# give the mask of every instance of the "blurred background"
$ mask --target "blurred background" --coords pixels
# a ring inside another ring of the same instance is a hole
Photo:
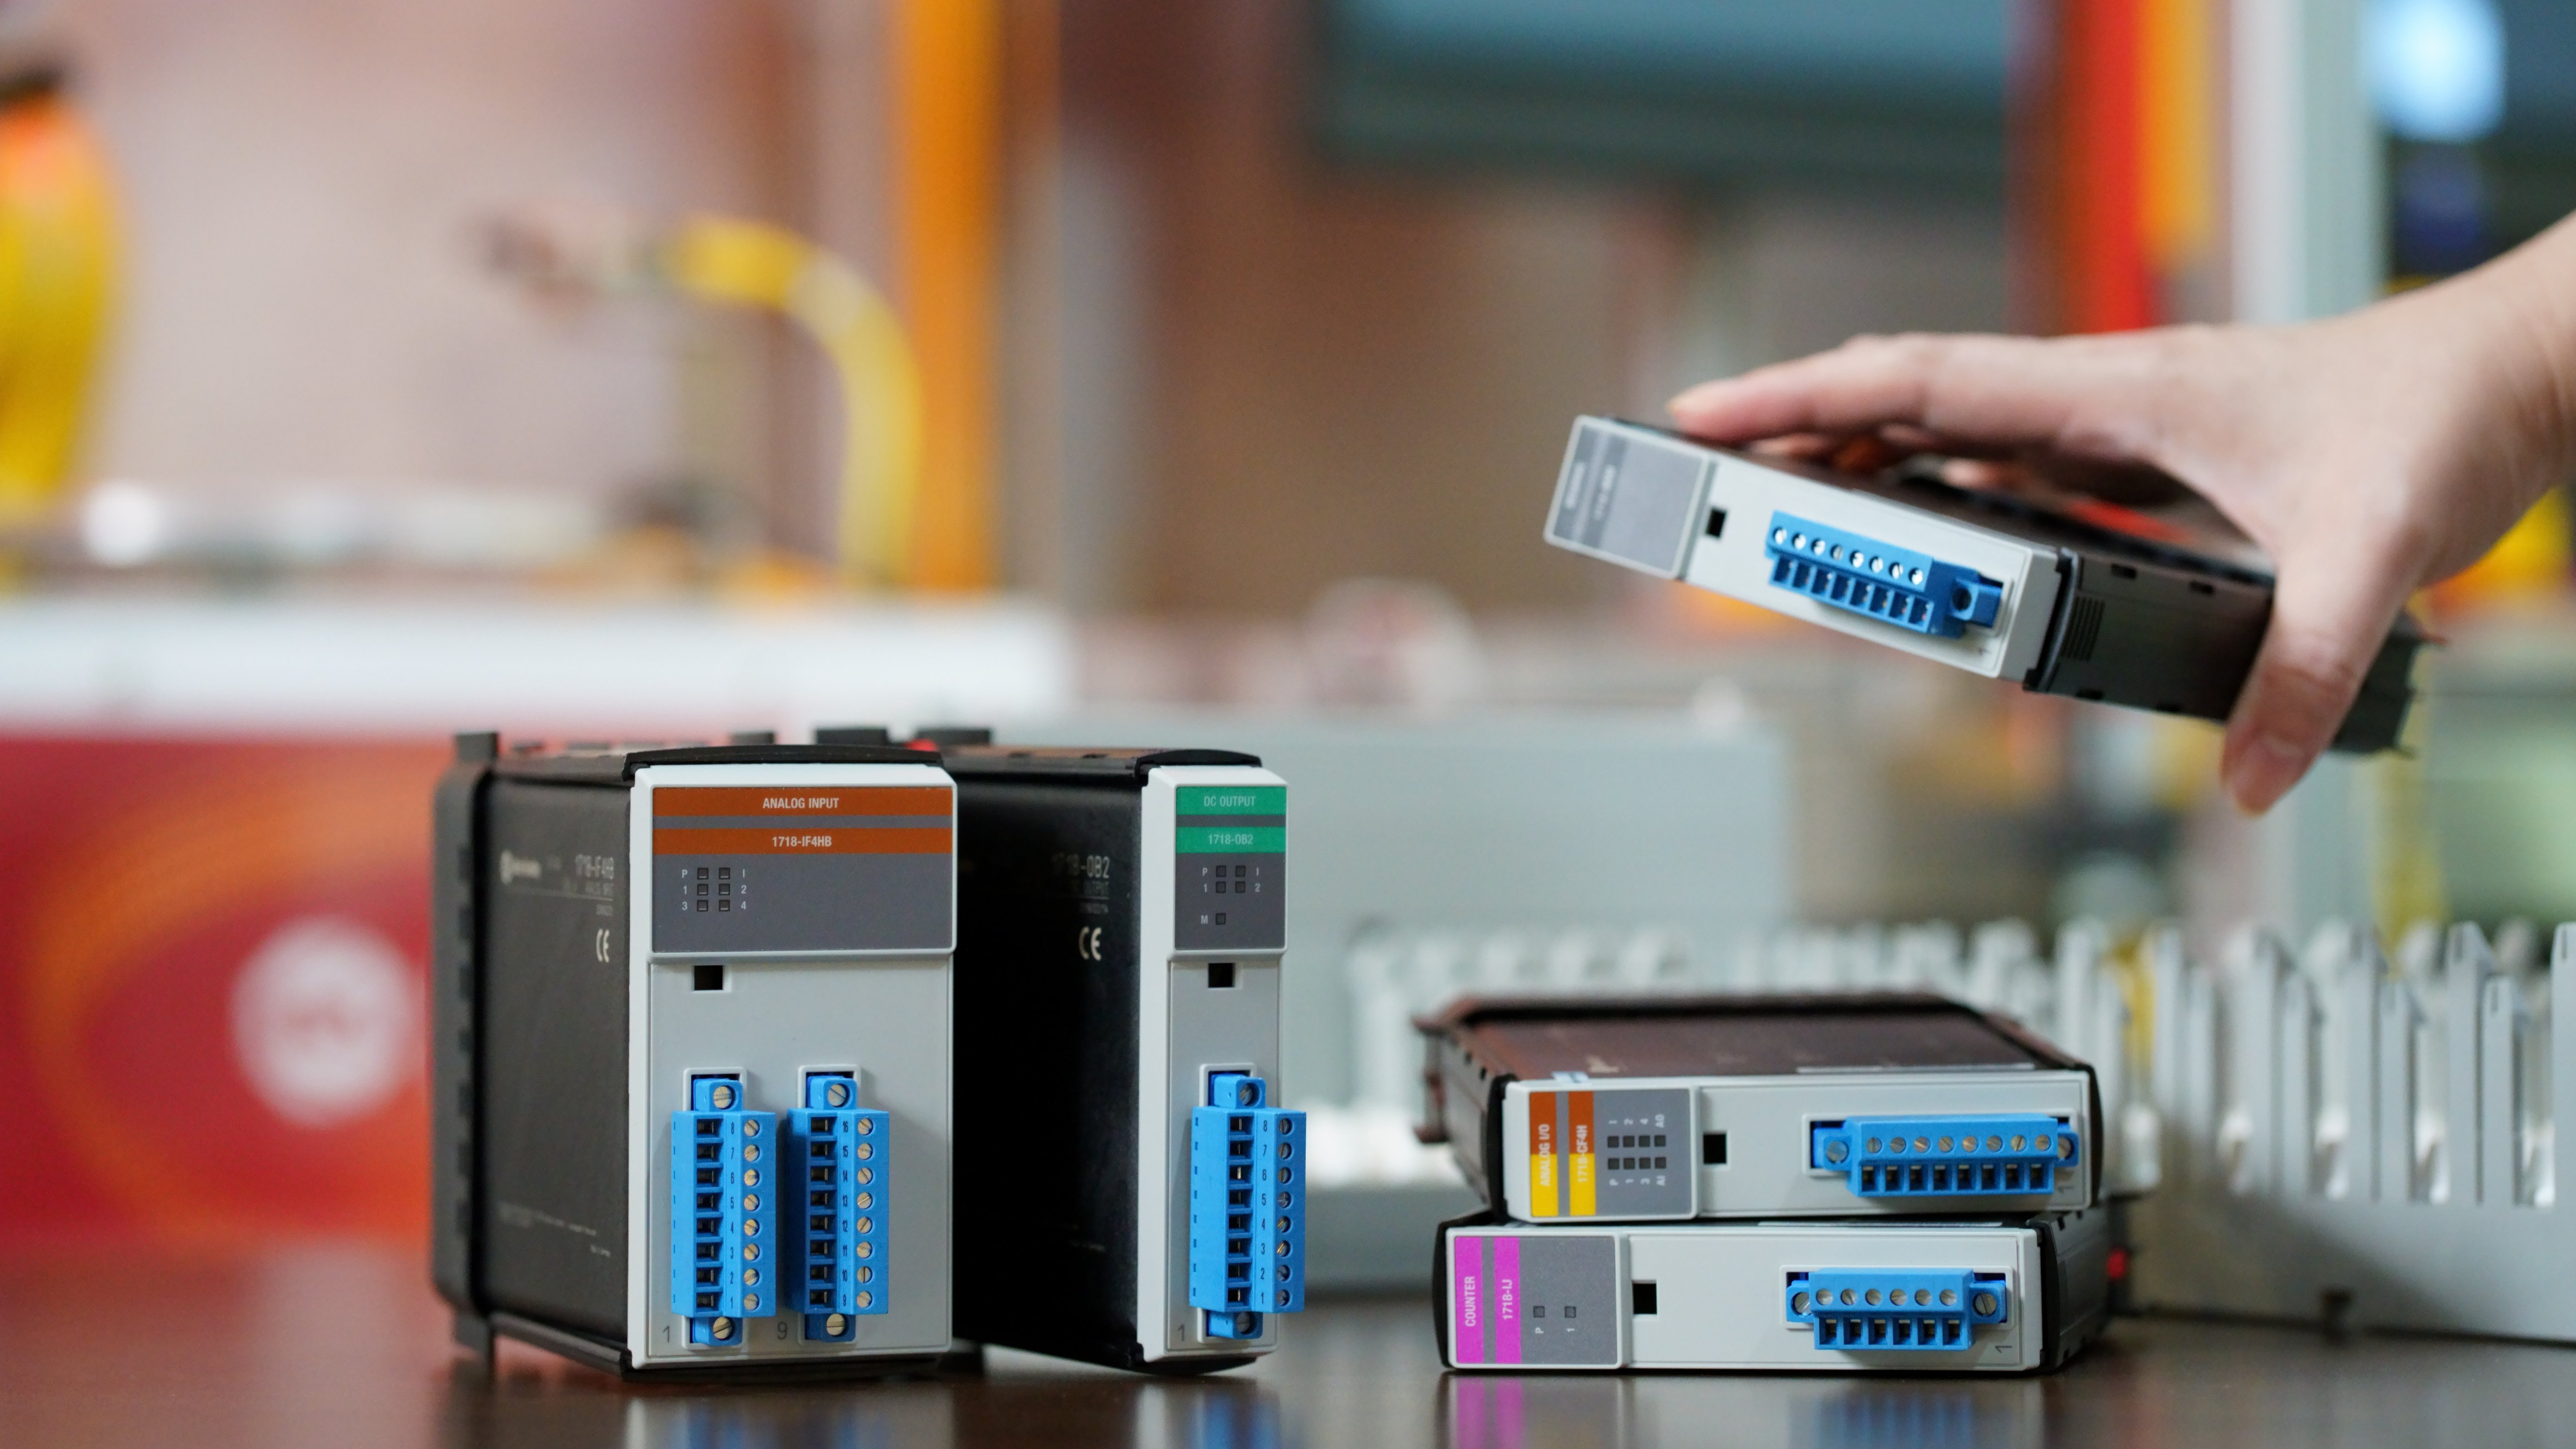
[[[426,793],[454,729],[598,740],[976,721],[1012,738],[1253,748],[1295,784],[1300,840],[1287,1031],[1289,1095],[1319,1112],[1318,1175],[1435,1206],[1458,1188],[1401,1130],[1412,1083],[1404,1016],[1460,988],[1736,980],[1787,924],[2019,921],[1976,951],[2096,919],[2124,940],[2165,919],[2207,944],[2235,925],[2576,918],[2576,620],[2563,496],[2420,606],[2441,633],[2411,754],[2330,764],[2265,821],[2239,820],[2214,794],[2214,730],[2023,694],[1542,547],[1538,529],[1573,415],[1651,417],[1686,383],[1893,328],[2071,331],[2325,315],[2478,264],[2576,207],[2576,9],[2537,0],[560,0],[542,2],[0,0],[0,920],[0,1162],[46,1191],[0,1193],[0,1240],[103,1233],[192,1240],[423,1232]],[[1318,1210],[1317,1280],[1372,1272]],[[1464,826],[1436,853],[1403,833],[1434,809]]]

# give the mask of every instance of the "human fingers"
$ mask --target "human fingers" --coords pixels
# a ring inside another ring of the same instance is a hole
[[[2363,550],[2310,550],[2283,560],[2275,585],[2273,611],[2254,665],[2231,713],[2221,757],[2221,780],[2232,801],[2249,815],[2265,812],[2297,783],[2334,739],[2418,572],[2398,549],[2382,547],[2373,559]]]
[[[1900,424],[1976,442],[2044,445],[2098,456],[2141,457],[2156,431],[2159,387],[2169,342],[2165,333],[2141,333],[2109,338],[2037,339],[1975,335],[1915,335],[1860,338],[1828,352],[1694,387],[1674,398],[1668,407],[1683,431],[1719,442],[1737,442],[1791,433],[1852,434]]]

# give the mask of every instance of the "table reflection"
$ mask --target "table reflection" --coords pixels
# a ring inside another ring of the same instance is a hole
[[[2045,1390],[2034,1380],[1863,1379],[1782,1375],[1552,1375],[1506,1376],[1451,1374],[1441,1385],[1440,1442],[1449,1449],[1536,1449],[1569,1444],[1662,1444],[1721,1441],[1735,1449],[1984,1449],[2041,1444],[2045,1438]]]
[[[1001,1444],[1135,1446],[1142,1449],[1280,1449],[1287,1444],[1280,1393],[1269,1383],[1238,1375],[1172,1380],[1053,1365],[1026,1355],[1003,1355],[1001,1372],[969,1365],[933,1376],[823,1385],[710,1387],[626,1384],[534,1353],[508,1348],[493,1374],[461,1363],[448,1374],[445,1443],[458,1449],[612,1444],[634,1449],[940,1449],[955,1445]]]

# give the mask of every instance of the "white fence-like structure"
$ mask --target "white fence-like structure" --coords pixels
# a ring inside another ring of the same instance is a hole
[[[2559,1219],[2551,1104],[2576,1100],[2576,1033],[2550,1029],[2576,1015],[2576,925],[2560,927],[2544,967],[2536,932],[2508,927],[2492,945],[2475,926],[2416,927],[2389,960],[2370,931],[2328,924],[2296,952],[2262,930],[2240,931],[2214,964],[2193,959],[2176,931],[2156,930],[2134,950],[2115,952],[2105,931],[2079,923],[2061,931],[2049,956],[2018,921],[1960,930],[1945,924],[1784,929],[1747,939],[1717,959],[1697,958],[1669,931],[1385,932],[1359,940],[1344,961],[1354,1006],[1359,1093],[1349,1112],[1390,1121],[1415,1107],[1422,1051],[1409,1021],[1462,992],[1936,991],[2015,1018],[2095,1065],[2104,1101],[2106,1190],[2132,1202],[2133,1292],[2142,1306],[2400,1328],[2576,1341],[2576,1222]]]
[[[2368,932],[2322,929],[2296,957],[2268,935],[2245,933],[2211,970],[2164,941],[2154,955],[2156,1100],[2163,1118],[2164,1189],[2136,1208],[2137,1297],[2147,1305],[2294,1318],[2345,1318],[2354,1325],[2576,1340],[2576,1221],[2559,1218],[2551,1104],[2576,1100],[2576,1031],[2552,1031],[2553,1022],[2576,1021],[2576,927],[2560,927],[2545,970],[2526,936],[2495,950],[2474,926],[2411,933],[2392,968]]]

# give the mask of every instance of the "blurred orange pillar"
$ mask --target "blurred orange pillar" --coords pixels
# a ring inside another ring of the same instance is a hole
[[[1004,0],[900,0],[891,10],[899,295],[922,377],[924,433],[907,585],[936,590],[973,590],[995,582],[996,340],[1003,125]]]
[[[2149,326],[2173,319],[2168,283],[2207,253],[2215,234],[2215,0],[2024,0],[2025,67],[2015,103],[2016,210],[2022,241],[2027,327],[2041,332],[2100,332]]]

